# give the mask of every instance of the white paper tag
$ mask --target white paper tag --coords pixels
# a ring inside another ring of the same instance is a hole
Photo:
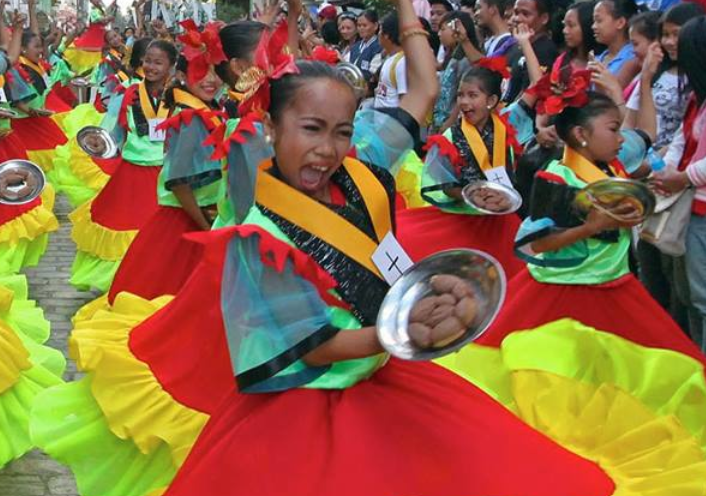
[[[374,264],[380,271],[386,281],[391,285],[414,263],[390,231],[383,239],[371,257]]]
[[[91,86],[90,88],[89,103],[94,103],[96,100],[98,96],[98,87],[94,86]]]
[[[155,142],[161,142],[165,141],[166,137],[166,129],[158,130],[157,127],[166,120],[162,118],[154,118],[148,120],[149,128],[149,137],[150,141]]]
[[[489,181],[506,186],[510,188],[514,188],[506,169],[505,166],[498,166],[485,171],[485,175],[488,181]]]
[[[50,79],[48,75],[48,74],[44,73],[46,74],[42,75],[42,78],[47,89],[51,89],[50,83]]]
[[[0,103],[7,103],[8,101],[6,93],[4,89],[5,88],[0,88]]]

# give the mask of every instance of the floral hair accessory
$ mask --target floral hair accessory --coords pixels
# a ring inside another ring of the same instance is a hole
[[[183,47],[182,52],[188,63],[187,76],[189,84],[195,84],[206,76],[210,65],[214,66],[227,61],[219,36],[220,24],[212,23],[208,23],[201,32],[194,21],[190,19],[181,22],[180,25],[184,28],[185,33],[179,36],[178,40],[183,43]]]
[[[244,115],[250,112],[263,113],[269,108],[270,100],[270,80],[278,79],[288,74],[297,73],[294,57],[287,51],[288,29],[285,21],[272,31],[263,31],[254,55],[254,65],[240,76],[235,89],[245,94],[239,106],[239,114]]]
[[[591,70],[572,71],[555,67],[550,73],[545,75],[532,87],[528,89],[527,93],[538,98],[537,111],[540,114],[555,115],[560,113],[567,107],[583,107],[589,101],[587,92],[591,83]]]
[[[511,75],[507,67],[507,59],[503,56],[498,56],[496,57],[484,57],[475,62],[475,67],[482,67],[497,73],[501,75],[503,79],[510,78]]]

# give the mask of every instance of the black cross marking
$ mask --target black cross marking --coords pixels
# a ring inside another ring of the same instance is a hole
[[[398,272],[401,277],[402,273],[401,269],[397,265],[399,261],[399,256],[396,256],[394,259],[391,257],[389,252],[385,253],[389,261],[391,262],[389,267],[388,267],[387,271],[390,272],[394,269]]]

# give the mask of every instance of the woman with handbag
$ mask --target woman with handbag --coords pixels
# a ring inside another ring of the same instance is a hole
[[[701,16],[686,23],[682,28],[679,35],[678,51],[679,55],[678,63],[680,68],[687,76],[693,91],[682,127],[671,144],[665,158],[667,169],[656,176],[655,183],[659,189],[667,193],[675,193],[687,190],[683,195],[690,195],[689,188],[694,187],[693,201],[684,240],[686,259],[686,269],[689,285],[691,302],[701,316],[701,328],[696,330],[696,339],[705,350],[704,337],[706,330],[706,265],[703,260],[706,253],[706,137],[703,130],[706,125],[706,54],[702,51],[706,38],[706,16]]]

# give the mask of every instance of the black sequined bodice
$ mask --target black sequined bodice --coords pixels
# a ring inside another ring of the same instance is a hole
[[[281,229],[288,238],[292,240],[298,249],[310,256],[337,281],[337,292],[351,307],[352,314],[365,326],[375,324],[379,308],[389,288],[387,283],[353,260],[330,245],[259,204],[259,209]],[[362,197],[348,173],[342,167],[330,177],[332,182],[338,186],[346,198],[346,206],[325,204],[325,206],[350,222],[372,239],[378,241],[375,235],[373,224]],[[384,186],[388,196],[394,228],[394,180],[388,172],[375,166],[367,165]],[[275,165],[270,172],[276,177],[281,178]]]

